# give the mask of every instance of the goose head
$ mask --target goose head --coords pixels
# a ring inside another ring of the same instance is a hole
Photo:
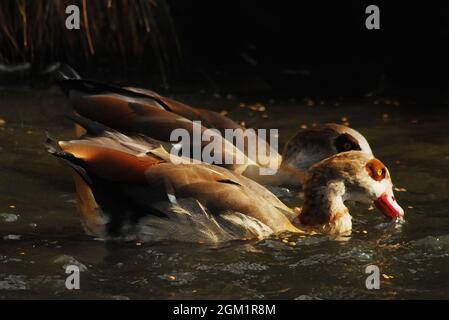
[[[403,219],[404,211],[396,201],[393,191],[393,186],[390,174],[387,168],[381,161],[362,151],[350,151],[337,154],[314,165],[310,170],[304,186],[304,204],[297,222],[304,226],[317,226],[327,233],[344,233],[351,230],[351,217],[348,209],[345,205],[345,201],[351,201],[368,204],[374,203],[379,210],[389,219]]]
[[[282,165],[285,167],[307,170],[313,165],[335,154],[354,150],[363,152],[372,156],[372,151],[365,137],[357,131],[344,125],[334,124],[323,124],[307,129],[303,129],[299,131],[287,142],[282,155],[283,159]]]

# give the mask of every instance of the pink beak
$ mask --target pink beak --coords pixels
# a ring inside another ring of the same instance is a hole
[[[381,195],[378,199],[374,201],[375,204],[378,209],[384,214],[391,219],[394,219],[403,218],[404,214],[404,210],[400,207],[396,200],[392,191],[390,190]]]

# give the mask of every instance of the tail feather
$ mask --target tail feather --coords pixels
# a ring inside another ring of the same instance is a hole
[[[93,95],[98,94],[112,94],[110,93],[121,95],[132,98],[139,99],[148,99],[157,103],[166,110],[171,111],[171,107],[159,96],[150,94],[147,90],[140,90],[124,88],[117,86],[100,82],[95,80],[86,79],[78,78],[60,79],[58,83],[64,93],[68,96],[70,91],[74,90]]]
[[[56,157],[60,159],[70,167],[75,170],[82,179],[90,186],[92,186],[92,181],[86,171],[82,166],[81,160],[77,158],[72,154],[63,150],[57,141],[57,140],[53,139],[47,132],[47,138],[44,145],[49,153]]]

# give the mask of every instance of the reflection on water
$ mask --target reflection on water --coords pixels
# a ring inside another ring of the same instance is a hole
[[[309,299],[360,298],[449,298],[449,219],[448,215],[449,197],[449,138],[447,134],[448,112],[441,109],[425,114],[412,104],[369,100],[352,101],[294,102],[278,102],[268,99],[263,104],[268,108],[264,114],[239,106],[239,100],[221,100],[205,94],[177,97],[187,102],[227,111],[230,116],[251,126],[280,128],[281,144],[301,125],[324,122],[348,122],[368,138],[376,154],[389,167],[396,185],[398,201],[406,208],[406,222],[401,225],[391,225],[377,212],[358,205],[352,208],[354,216],[354,231],[352,237],[343,241],[332,240],[324,236],[301,237],[285,235],[256,242],[229,242],[217,246],[168,242],[156,243],[107,243],[84,235],[75,213],[75,197],[69,173],[42,149],[45,130],[62,139],[73,137],[70,124],[62,116],[66,101],[57,89],[33,90],[26,88],[0,88],[0,156],[0,298],[104,298],[113,299],[146,298],[261,298]],[[68,264],[77,264],[81,270],[81,291],[68,291],[64,285],[66,275],[63,267]],[[382,275],[381,290],[368,291],[365,287],[365,267],[372,264],[379,265]],[[293,193],[283,189],[275,190],[288,204],[298,205]]]

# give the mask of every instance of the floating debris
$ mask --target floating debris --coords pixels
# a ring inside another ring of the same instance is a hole
[[[307,129],[308,128],[307,124],[301,124],[300,127],[302,129]]]
[[[172,275],[170,275],[166,278],[170,281],[175,281],[176,280],[176,276]]]
[[[407,206],[408,209],[414,209],[414,206],[408,205],[410,206]]]
[[[394,190],[398,192],[407,192],[407,189],[405,188],[401,188],[395,187]]]
[[[388,275],[384,273],[383,272],[382,277],[387,280],[389,279],[393,279],[394,277],[395,276]]]
[[[0,118],[0,126],[4,126],[6,123],[6,121],[2,118]]]
[[[264,112],[266,111],[266,107],[260,103],[256,103],[256,104],[248,106],[249,109],[256,112]]]
[[[15,209],[17,207],[14,205],[9,205],[10,210],[11,209]]]

